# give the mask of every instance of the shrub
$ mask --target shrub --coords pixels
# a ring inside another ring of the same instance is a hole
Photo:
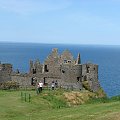
[[[19,84],[17,82],[11,81],[6,81],[8,82],[4,82],[0,84],[0,89],[4,90],[17,89],[19,88]]]
[[[89,83],[87,80],[84,80],[82,83],[83,86],[86,90],[91,91]]]

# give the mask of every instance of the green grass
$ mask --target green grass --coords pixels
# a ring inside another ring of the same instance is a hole
[[[63,90],[51,91],[44,90],[42,94],[36,95],[36,92],[34,91],[22,91],[24,93],[31,94],[31,101],[29,102],[25,102],[23,98],[23,100],[21,100],[21,91],[4,91],[0,91],[0,120],[120,120],[120,98],[119,96],[111,98],[112,99],[105,98],[93,99],[88,102],[88,103],[81,105],[69,107],[66,102],[63,96]]]

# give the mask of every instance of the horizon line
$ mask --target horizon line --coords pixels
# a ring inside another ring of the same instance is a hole
[[[88,44],[83,43],[85,44],[81,43],[83,44],[77,43],[52,43],[38,42],[27,42],[13,41],[0,41],[0,43],[8,43],[13,44],[11,43],[15,44],[14,43],[27,44],[43,44],[56,45],[90,45],[91,47],[91,45],[104,46],[120,46],[120,44],[101,44],[103,43],[99,44],[92,44],[86,43]]]

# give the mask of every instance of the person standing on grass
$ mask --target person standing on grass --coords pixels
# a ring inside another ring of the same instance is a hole
[[[55,88],[58,88],[58,83],[56,79],[55,84]]]
[[[52,89],[53,91],[55,87],[55,84],[53,80],[51,85]]]
[[[38,82],[36,90],[37,94],[41,93],[40,92],[40,86]]]
[[[42,92],[43,84],[41,81],[39,82],[40,92]]]

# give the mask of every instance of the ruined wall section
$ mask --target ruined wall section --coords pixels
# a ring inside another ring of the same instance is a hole
[[[0,82],[5,82],[11,80],[12,66],[13,65],[9,64],[5,63],[7,64],[0,64]]]
[[[88,81],[90,88],[93,92],[95,92],[99,90],[100,86],[98,79],[98,65],[93,64],[89,63],[85,64],[83,64],[82,67],[82,81]]]
[[[53,77],[56,76],[60,76],[60,70],[59,57],[58,50],[57,49],[53,49],[52,52],[47,58],[44,63],[43,68],[43,73],[52,77],[53,75]]]
[[[42,73],[42,70],[43,66],[40,62],[39,60],[36,60],[34,64],[34,66],[37,74],[38,73]]]
[[[39,63],[41,62],[39,60],[36,60],[34,63],[31,59],[30,62],[30,67],[29,74],[31,74],[42,73],[43,65]]]
[[[0,64],[0,71],[3,71],[9,74],[12,72],[12,65],[10,64],[5,63],[7,64]]]
[[[14,72],[11,76],[11,80],[18,83],[20,87],[27,87],[31,86],[31,77],[27,74],[14,74]]]
[[[32,74],[33,74],[34,68],[34,64],[32,60],[30,60],[29,65],[30,66],[29,69],[29,73]]]
[[[71,86],[76,89],[82,89],[81,76],[82,78],[82,66],[80,65],[76,65],[64,64],[61,69],[61,81],[62,79],[61,83],[64,87],[67,86]]]
[[[76,61],[74,59],[72,54],[67,50],[65,50],[60,56],[59,64],[73,64],[74,65]]]

